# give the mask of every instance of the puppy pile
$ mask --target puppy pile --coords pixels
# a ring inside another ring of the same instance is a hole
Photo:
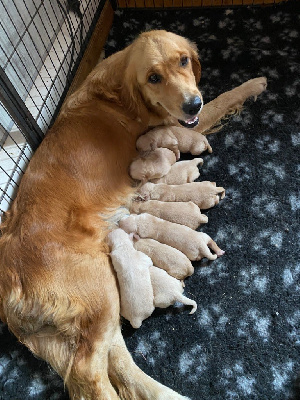
[[[189,161],[178,161],[181,152],[198,155],[205,151],[213,152],[205,136],[190,129],[172,126],[156,128],[141,136],[136,144],[140,156],[130,164],[129,173],[133,179],[141,181],[136,197],[130,204],[130,215],[120,220],[119,227],[108,234],[108,241],[111,251],[110,256],[119,281],[121,308],[121,315],[128,320],[134,328],[139,328],[144,320],[151,315],[155,307],[165,308],[177,302],[192,306],[191,314],[197,310],[197,303],[183,295],[185,278],[193,274],[194,270],[191,262],[205,258],[213,260],[225,253],[206,233],[194,231],[202,224],[208,222],[208,218],[200,211],[213,207],[226,195],[223,187],[217,187],[213,181],[194,182],[200,175],[198,166],[202,166],[203,161],[200,157]]]

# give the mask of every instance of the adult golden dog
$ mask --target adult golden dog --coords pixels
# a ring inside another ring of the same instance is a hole
[[[72,95],[65,104],[58,119],[43,141],[33,157],[22,180],[17,196],[1,227],[0,252],[0,316],[14,334],[36,355],[48,361],[66,382],[71,399],[179,400],[185,398],[145,375],[134,363],[124,344],[120,329],[118,284],[110,260],[105,239],[113,221],[117,219],[119,207],[127,203],[135,191],[128,173],[128,166],[136,154],[135,144],[138,137],[150,127],[170,123],[178,123],[204,131],[229,112],[240,107],[247,97],[259,95],[267,85],[264,78],[254,79],[223,95],[202,108],[202,97],[197,87],[200,77],[200,66],[195,46],[184,38],[164,31],[152,31],[141,35],[130,46],[100,63],[77,92]]]

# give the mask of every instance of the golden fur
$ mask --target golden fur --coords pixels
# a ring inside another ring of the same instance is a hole
[[[128,174],[128,166],[137,155],[135,145],[137,138],[151,126],[166,124],[175,118],[183,118],[181,106],[186,95],[201,95],[197,87],[200,77],[200,67],[195,46],[185,39],[164,31],[153,31],[143,34],[131,45],[100,63],[88,77],[80,89],[68,99],[52,129],[48,133],[33,157],[21,182],[17,196],[1,227],[0,252],[0,316],[10,329],[33,353],[49,362],[65,381],[71,399],[179,400],[184,398],[148,377],[135,365],[125,346],[120,329],[120,302],[116,276],[112,267],[105,238],[120,206],[125,205],[134,193],[133,183]],[[262,90],[250,85],[242,97],[237,90],[235,103],[231,92],[228,105],[218,98],[216,105],[210,103],[204,109],[202,131],[207,129],[233,108],[238,108],[248,96],[259,94]],[[164,81],[154,85],[148,82],[149,74],[160,73]],[[190,60],[185,67],[178,65],[182,55]]]

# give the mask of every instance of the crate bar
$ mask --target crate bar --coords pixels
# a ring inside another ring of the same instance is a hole
[[[35,120],[27,109],[18,93],[9,80],[2,67],[0,65],[0,99],[6,109],[16,124],[23,133],[31,148],[35,150],[43,139],[44,135],[42,131]]]

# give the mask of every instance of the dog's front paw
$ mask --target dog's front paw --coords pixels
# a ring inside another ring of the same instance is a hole
[[[266,90],[267,86],[267,81],[266,77],[259,77],[246,81],[243,85],[246,93],[245,93],[247,97],[254,97],[254,100],[256,100],[258,95],[259,95],[264,91]]]

